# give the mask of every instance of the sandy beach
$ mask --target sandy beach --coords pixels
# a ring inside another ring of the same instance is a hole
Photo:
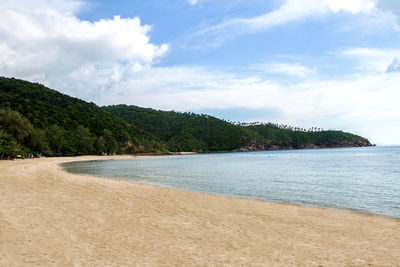
[[[74,158],[53,158],[13,161],[0,161],[0,266],[127,266],[131,265],[148,266],[172,265],[177,266],[219,266],[224,265],[285,266],[400,266],[400,220],[376,216],[308,207],[272,203],[203,194],[107,179],[66,173],[58,163],[73,161],[105,159],[105,157],[78,157]],[[119,160],[124,157],[112,157]]]

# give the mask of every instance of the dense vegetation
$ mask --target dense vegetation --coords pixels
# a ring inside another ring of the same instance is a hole
[[[310,148],[321,147],[319,148],[358,146],[366,146],[371,145],[368,140],[359,136],[341,131],[330,130],[324,131],[318,128],[314,128],[308,130],[288,127],[283,125],[278,125],[269,123],[267,124],[261,124],[246,126],[250,129],[260,134],[269,145],[278,146],[284,148],[292,148],[296,149],[305,148]]]
[[[13,155],[19,153],[25,154],[31,152],[36,152],[51,155],[58,153],[75,155],[109,153],[159,152],[165,150],[161,143],[149,133],[101,109],[93,103],[89,103],[60,93],[38,84],[15,79],[0,78],[0,144],[5,143],[0,148],[3,155]]]
[[[12,78],[0,78],[0,158],[12,157],[18,154],[42,153],[48,155],[74,155],[112,153],[119,153],[197,151],[227,151],[322,147],[327,147],[369,145],[368,141],[361,137],[339,131],[307,131],[268,124],[237,125],[211,116],[188,113],[170,112],[123,105],[102,107],[65,95],[36,83],[32,83]]]
[[[324,131],[318,128],[314,128],[307,130],[269,123],[265,124],[260,123],[250,124],[235,124],[221,120],[211,116],[191,113],[180,113],[172,111],[162,111],[151,109],[147,109],[134,106],[120,105],[103,107],[103,109],[153,134],[164,143],[169,151],[218,151],[288,149],[324,147],[359,146],[370,145],[367,139],[352,134],[339,131]]]
[[[249,141],[263,139],[257,133],[245,127],[243,127],[206,115],[200,115],[192,113],[182,113],[171,111],[158,111],[153,109],[136,107],[136,106],[118,105],[103,107],[103,109],[153,134],[166,145],[169,151],[226,151],[233,150],[246,145]]]

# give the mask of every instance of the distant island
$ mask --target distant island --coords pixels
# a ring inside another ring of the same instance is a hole
[[[365,138],[349,133],[333,130],[324,130],[314,127],[310,129],[305,129],[270,123],[233,123],[207,115],[187,112],[163,111],[134,106],[118,105],[100,107],[94,104],[63,94],[39,84],[12,78],[0,77],[0,158],[10,158],[20,155],[42,154],[47,156],[66,155],[132,154],[139,153],[202,152],[233,151],[248,151],[320,148],[353,147],[371,146],[370,142]]]

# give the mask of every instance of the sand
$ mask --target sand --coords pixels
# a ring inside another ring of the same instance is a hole
[[[341,211],[264,202],[203,194],[94,177],[66,173],[58,164],[70,161],[104,159],[104,157],[81,157],[77,158],[53,158],[0,162],[0,266],[128,266],[132,265],[147,266],[173,265],[178,266],[220,266],[224,265],[269,266],[400,266],[400,220]]]

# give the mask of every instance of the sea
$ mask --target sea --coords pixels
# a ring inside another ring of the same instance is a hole
[[[69,172],[118,179],[139,183],[175,188],[204,193],[237,197],[273,202],[294,204],[352,211],[400,218],[400,147],[378,147],[318,149],[273,151],[221,153],[157,156],[144,157],[122,160],[111,160],[67,163],[63,167]]]

